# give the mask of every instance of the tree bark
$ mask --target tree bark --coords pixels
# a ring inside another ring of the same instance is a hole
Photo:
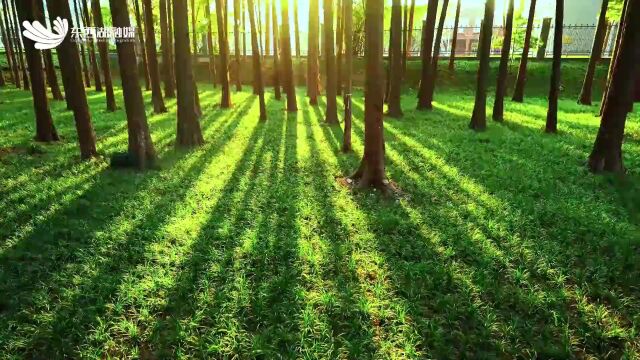
[[[345,21],[345,77],[344,102],[345,106],[344,123],[344,130],[342,150],[344,153],[352,151],[351,135],[352,131],[352,103],[351,99],[352,87],[353,39],[353,21],[352,17],[353,9],[353,5],[352,1],[345,1],[344,15]]]
[[[511,49],[511,45],[513,32],[514,6],[514,0],[509,0],[509,3],[506,18],[505,31],[501,53],[501,57],[498,74],[496,89],[496,93],[493,111],[493,120],[501,123],[504,119],[504,98],[506,93],[508,72],[508,66]]]
[[[260,117],[260,121],[266,121],[267,119],[264,91],[264,87],[262,78],[261,59],[256,28],[256,23],[254,13],[254,7],[253,0],[248,0],[248,8],[251,32],[252,54],[254,77],[257,87],[259,99]]]
[[[549,104],[545,129],[545,132],[550,133],[557,133],[557,122],[558,102],[561,80],[561,67],[562,49],[563,31],[564,9],[564,0],[556,0],[556,7],[553,50],[554,50],[552,72],[549,95]]]
[[[78,50],[76,44],[71,41],[70,37],[67,37],[57,49],[57,53],[63,79],[66,78],[65,85],[65,91],[67,98],[69,98],[73,107],[74,117],[80,147],[81,159],[88,159],[97,156],[95,134],[92,123],[85,90],[81,72],[80,62]],[[47,0],[48,12],[51,18],[71,19],[71,13],[68,0]]]
[[[122,41],[118,41],[116,44],[126,112],[127,116],[128,138],[128,153],[131,159],[135,159],[135,166],[142,170],[148,167],[154,166],[156,159],[156,152],[151,138],[146,115],[142,91],[138,80],[139,78],[134,43]],[[110,6],[114,26],[119,27],[130,27],[131,23],[126,0],[110,0]]]
[[[536,0],[531,0],[525,36],[524,45],[517,78],[513,98],[512,96],[512,101],[519,102],[524,102],[524,92],[526,80],[526,76],[529,53],[530,49],[533,24],[535,13]]]
[[[385,176],[384,142],[383,133],[383,84],[384,78],[383,57],[384,0],[368,0],[365,11],[366,43],[365,49],[366,55],[365,116],[364,153],[360,167],[352,177],[358,188],[373,188],[378,189],[385,193],[389,192]]]
[[[143,66],[143,75],[145,82],[145,87],[146,91],[150,91],[151,89],[150,75],[149,74],[145,40],[144,31],[140,9],[139,0],[133,0],[135,8],[135,12],[137,28],[138,36],[140,40],[140,48]]]
[[[320,70],[319,59],[319,5],[318,0],[310,0],[309,5],[309,33],[308,44],[307,67],[307,89],[309,97],[309,101],[310,105],[314,106],[318,105],[318,101],[320,77],[319,68]]]
[[[454,72],[455,66],[456,47],[457,45],[458,31],[459,23],[461,8],[461,0],[458,0],[456,10],[451,46],[451,50],[449,62],[449,70]]]
[[[95,50],[94,39],[88,38],[89,49],[89,53],[91,68],[94,80],[95,89],[98,93],[103,91],[102,82],[99,69],[98,67],[96,54]],[[88,26],[93,26],[95,25],[92,20],[92,17],[89,11],[87,0],[83,0],[83,11],[85,20],[84,23]]]
[[[106,91],[107,111],[112,112],[116,110],[116,104],[110,69],[108,50],[108,45],[104,40],[97,43],[100,59],[100,63],[102,70]],[[96,27],[105,27],[104,22],[102,17],[102,13],[100,5],[100,0],[91,0],[92,4],[93,17]]]
[[[391,48],[389,49],[390,65],[390,70],[388,106],[387,115],[394,118],[399,118],[403,116],[403,112],[401,106],[402,65],[402,6],[400,0],[393,0],[392,4],[391,25],[391,32],[390,36],[391,42]]]
[[[175,85],[174,81],[173,68],[171,65],[171,48],[173,43],[168,24],[168,15],[167,0],[159,0],[160,28],[162,55],[162,79],[163,77],[165,96],[168,98],[175,98]]]
[[[86,54],[84,42],[80,42],[80,51],[82,71],[84,76],[84,80],[87,88],[91,88],[91,78],[89,72],[89,68],[86,59]],[[80,14],[82,10],[81,11],[79,0],[75,0],[74,4],[75,20],[76,26],[80,27],[82,23],[82,18]]]
[[[21,84],[24,90],[30,90],[30,85],[26,69],[21,42],[19,39],[19,29],[15,25],[16,19],[15,21],[13,10],[10,6],[10,1],[3,0],[4,4],[5,17],[7,24],[9,36],[13,39],[15,62],[18,75],[19,73],[18,79],[22,76],[22,81],[18,81],[15,85],[19,88]]]
[[[408,58],[409,58],[413,43],[413,32],[414,22],[415,8],[415,4],[416,0],[411,0],[411,4],[409,14],[408,26],[407,31],[407,39],[405,47],[406,47],[406,56],[405,63],[408,62]]]
[[[240,0],[233,0],[234,10],[234,45],[235,62],[236,64],[235,69],[235,73],[236,91],[242,91],[241,77],[241,73],[240,66],[241,68],[240,37]],[[250,15],[253,14],[253,9],[250,9]]]
[[[537,50],[536,59],[539,60],[544,60],[546,55],[546,51],[551,27],[551,18],[544,18],[543,20],[540,38],[540,43]]]
[[[59,140],[51,115],[48,102],[41,53],[35,47],[33,41],[23,36],[22,39],[25,45],[26,58],[30,74],[29,78],[31,82],[32,98],[34,109],[36,125],[36,133],[35,140],[42,142],[50,142]],[[41,0],[23,0],[16,3],[19,16],[20,22],[27,21],[32,22],[38,18],[39,9],[35,2]]]
[[[207,19],[207,43],[209,59],[209,68],[210,80],[215,88],[217,86],[216,75],[215,55],[214,51],[213,36],[212,26],[213,20],[211,16],[210,5],[208,2],[205,5],[205,15]]]
[[[157,54],[156,50],[155,29],[153,18],[152,5],[151,0],[143,0],[143,10],[144,14],[147,54],[148,71],[150,79],[152,92],[152,100],[154,109],[154,113],[158,114],[167,112],[162,92]]]
[[[296,58],[300,60],[301,53],[300,36],[299,25],[298,6],[298,2],[299,1],[295,0],[293,1],[294,7],[294,22],[295,42]]]
[[[23,80],[22,84],[25,91],[30,91],[30,83],[28,75],[28,71],[25,59],[23,46],[21,41],[19,40],[21,32],[21,26],[19,23],[18,17],[15,6],[15,3],[11,5],[12,9],[11,15],[14,28],[14,35],[17,40],[18,51],[20,67],[22,74]]]
[[[272,0],[271,5],[272,24],[273,36],[273,63],[274,69],[273,69],[274,95],[276,100],[281,100],[281,70],[279,57],[278,50],[279,37],[277,17],[276,0]],[[314,1],[318,0],[311,0]]]
[[[344,31],[343,16],[343,0],[338,0],[337,10],[338,8],[337,20],[336,43],[336,47],[337,51],[336,56],[336,61],[337,87],[336,91],[338,97],[342,95],[342,56],[344,40],[343,35]]]
[[[292,112],[297,111],[297,104],[293,71],[291,44],[288,5],[288,0],[281,0],[282,35],[281,33],[282,40],[281,44],[283,68],[283,73],[284,87],[287,97],[287,111]]]
[[[608,95],[613,69],[613,65],[617,56],[622,36],[622,28],[626,14],[628,0],[624,0],[623,7],[617,33],[611,58],[610,62],[606,81],[600,108],[599,116],[603,115],[605,100]]]
[[[216,12],[218,31],[218,36],[220,60],[219,78],[222,90],[221,105],[222,108],[232,108],[229,80],[229,54],[228,52],[229,48],[227,44],[227,35],[226,22],[224,18],[223,3],[224,0],[215,0],[216,6]]]
[[[52,93],[53,99],[57,101],[61,101],[64,100],[61,90],[59,86],[51,52],[50,50],[43,50],[42,53],[42,57],[44,62],[46,78],[47,83],[48,83]],[[44,6],[41,0],[35,0],[36,10],[36,19],[42,24],[46,26],[47,22],[45,18]]]
[[[495,4],[495,0],[486,0],[485,11],[483,26],[481,32],[480,53],[481,55],[477,79],[477,85],[474,108],[470,124],[470,128],[476,131],[483,131],[486,127],[486,112],[487,92],[489,72],[489,66],[493,25]]]
[[[432,55],[432,48],[434,37],[434,31],[437,13],[438,4],[438,0],[428,0],[427,16],[423,32],[422,47],[422,72],[418,96],[418,110],[431,109],[432,105],[428,100],[428,87],[429,82],[433,76]]]
[[[325,39],[325,46],[326,80],[326,116],[325,121],[329,124],[338,124],[337,109],[337,103],[336,99],[337,95],[337,79],[334,48],[334,35],[333,12],[333,0],[323,0],[324,23]]]
[[[588,167],[593,173],[604,172],[624,173],[625,169],[623,163],[622,146],[629,105],[632,99],[634,72],[640,71],[637,65],[640,61],[640,2],[633,0],[628,3],[624,16],[624,22],[621,22],[621,39],[617,55],[612,64],[611,83],[603,108],[603,114],[599,130],[591,153],[588,160]]]
[[[17,66],[17,62],[15,58],[14,47],[9,28],[6,21],[6,6],[3,9],[3,14],[0,14],[0,29],[2,37],[4,41],[5,53],[7,60],[8,65],[11,72],[10,74],[16,88],[21,88],[19,72]]]
[[[189,36],[188,13],[186,1],[173,1],[173,8],[174,33],[175,43],[175,67],[177,94],[177,133],[176,146],[189,148],[202,145],[204,141],[195,107],[195,94],[191,50],[190,52]],[[219,4],[220,0],[216,0],[216,4]]]
[[[607,23],[606,16],[609,0],[602,0],[602,5],[594,38],[592,49],[588,66],[579,98],[578,104],[587,105],[592,105],[592,90],[596,67],[601,58],[601,56],[604,46],[604,42],[607,30]]]
[[[427,101],[429,105],[429,108],[432,108],[432,104],[433,100],[437,75],[440,51],[441,44],[444,25],[446,18],[449,0],[444,0],[442,7],[441,14],[435,39],[433,47],[432,64],[432,76],[430,77],[427,89]]]

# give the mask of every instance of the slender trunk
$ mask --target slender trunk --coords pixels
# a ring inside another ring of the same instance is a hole
[[[618,29],[610,62],[606,81],[600,108],[599,116],[603,115],[605,100],[608,95],[613,69],[613,63],[615,62],[620,44],[622,36],[622,28],[626,13],[628,2],[628,0],[625,0],[623,4],[623,9],[621,13],[621,18],[619,22]]]
[[[30,74],[29,78],[31,82],[32,96],[36,125],[36,132],[35,141],[50,142],[59,140],[51,115],[48,102],[44,75],[43,70],[42,57],[40,51],[36,49],[33,41],[23,36],[22,41],[24,40],[26,57]],[[31,22],[40,18],[35,14],[39,13],[36,2],[41,0],[25,0],[16,2],[20,22],[26,21]]]
[[[296,58],[299,59],[301,55],[300,33],[299,28],[298,4],[298,0],[294,0],[293,2],[294,6],[293,10],[294,12],[294,24],[295,40],[295,44]]]
[[[213,41],[213,37],[212,24],[213,20],[211,16],[210,5],[208,2],[205,5],[205,15],[207,19],[207,43],[209,59],[209,68],[210,80],[215,88],[217,83],[216,80],[216,70],[214,48]]]
[[[27,91],[31,90],[30,89],[30,83],[27,72],[27,68],[26,68],[23,50],[20,34],[21,34],[20,28],[17,23],[17,21],[12,2],[10,0],[8,10],[9,14],[8,18],[9,18],[12,35],[15,40],[14,44],[16,45],[17,53],[17,58],[19,66],[20,71],[22,76],[22,88]]]
[[[148,167],[153,167],[156,161],[156,152],[151,138],[145,110],[144,102],[141,88],[139,82],[139,77],[135,52],[135,44],[130,42],[120,41],[116,44],[126,112],[127,116],[128,138],[128,153],[129,157],[137,168],[142,170]],[[130,27],[131,23],[126,0],[110,0],[110,4],[113,23],[114,27]]]
[[[596,67],[601,58],[602,51],[604,47],[605,36],[607,29],[607,25],[606,16],[609,0],[602,0],[602,5],[599,17],[588,66],[579,98],[578,103],[584,105],[592,105],[592,90]]]
[[[536,60],[544,60],[546,55],[546,51],[548,43],[548,40],[551,28],[551,23],[552,19],[547,17],[543,19],[542,27],[540,36],[539,40],[539,44],[536,56]]]
[[[102,82],[99,69],[98,67],[96,54],[95,49],[95,44],[94,39],[90,38],[88,39],[89,49],[89,54],[92,74],[93,74],[95,89],[98,93],[103,91]],[[95,26],[91,15],[89,11],[87,0],[83,0],[83,12],[85,21],[84,22],[86,26]]]
[[[192,61],[193,86],[194,92],[194,107],[196,114],[198,118],[202,116],[202,113],[199,95],[196,79],[199,60],[198,62],[197,30],[196,22],[197,18],[197,9],[195,5],[195,0],[191,0],[191,30],[193,35],[191,39],[192,41],[193,52]],[[226,4],[225,7],[226,10]]]
[[[457,43],[458,33],[459,22],[461,9],[461,0],[458,0],[456,10],[453,32],[450,57],[449,62],[449,70],[454,72],[455,66],[455,60]]]
[[[495,0],[487,0],[485,7],[485,13],[483,23],[483,27],[481,31],[481,41],[479,45],[481,55],[477,79],[477,85],[474,108],[470,124],[470,128],[477,131],[485,130],[486,126],[486,109],[490,54],[495,4]]]
[[[289,0],[281,0],[282,34],[281,33],[282,39],[281,43],[282,49],[283,75],[284,87],[287,97],[287,111],[292,112],[297,111],[297,104],[294,79],[293,74],[293,68],[290,33],[288,4]]]
[[[336,58],[336,64],[337,68],[336,72],[337,76],[337,95],[340,96],[342,95],[342,57],[343,45],[344,41],[343,36],[343,0],[338,0],[338,7],[337,5],[338,13],[337,17],[336,46],[337,51]]]
[[[176,86],[175,65],[175,43],[173,25],[173,0],[167,0],[167,11],[168,31],[169,47],[168,45],[169,55],[169,67],[170,69],[171,83],[175,93]]]
[[[271,13],[271,4],[272,0],[265,0],[265,30],[264,28],[265,34],[265,45],[264,52],[262,55],[266,57],[270,55],[271,45],[271,23],[272,16]]]
[[[278,43],[279,35],[277,17],[276,0],[272,0],[271,5],[272,22],[273,34],[273,63],[274,69],[273,69],[274,95],[276,100],[281,100],[281,70],[279,56],[278,52],[279,50]],[[317,2],[317,0],[313,0]]]
[[[333,12],[333,0],[323,0],[325,45],[326,79],[326,116],[325,121],[329,124],[338,124],[337,109],[337,103],[336,99],[337,95],[337,79],[334,48],[334,35]]]
[[[399,118],[403,116],[401,105],[402,64],[402,9],[401,0],[393,0],[392,5],[390,42],[392,47],[389,50],[390,66],[389,64],[390,73],[388,105],[388,110],[387,115],[394,118]]]
[[[71,101],[73,108],[75,123],[80,147],[81,159],[88,159],[97,156],[95,132],[94,131],[81,72],[79,55],[77,46],[68,36],[57,49],[57,53],[63,79],[66,78],[65,85],[65,94]],[[51,18],[71,19],[71,13],[68,0],[47,0],[48,12]]]
[[[411,0],[411,4],[409,14],[407,33],[407,39],[405,47],[406,47],[406,57],[405,62],[407,62],[412,50],[413,42],[413,30],[414,24],[415,6],[416,0]]]
[[[352,103],[351,98],[352,86],[353,40],[353,22],[352,17],[353,9],[353,5],[352,1],[345,1],[344,15],[345,21],[345,77],[344,102],[345,106],[344,123],[344,130],[342,150],[344,152],[348,152],[352,150],[351,138],[352,118]]]
[[[236,91],[242,91],[241,76],[241,63],[240,42],[240,0],[233,0],[234,10],[234,42],[235,66],[235,79]],[[251,11],[250,15],[253,13]]]
[[[366,42],[365,48],[366,58],[365,112],[364,117],[365,126],[364,137],[364,153],[360,167],[353,177],[358,188],[377,188],[385,194],[388,190],[388,184],[385,178],[384,142],[383,131],[383,83],[384,79],[383,58],[383,40],[384,0],[368,0],[365,12]]]
[[[145,26],[148,69],[152,91],[152,100],[155,114],[163,113],[167,111],[162,94],[158,61],[156,49],[155,28],[153,20],[152,5],[151,0],[143,0],[143,7]]]
[[[61,90],[58,83],[57,76],[54,65],[51,51],[49,50],[42,51],[42,55],[44,62],[47,83],[48,83],[52,93],[53,99],[57,101],[61,101],[64,100]],[[44,6],[41,0],[35,0],[36,10],[36,19],[42,24],[46,26],[47,22],[45,18]]]
[[[229,58],[227,42],[227,35],[226,22],[224,18],[225,14],[223,7],[224,0],[215,0],[216,6],[216,12],[218,31],[218,36],[220,59],[220,68],[218,72],[222,90],[221,105],[222,108],[231,108],[231,98],[229,80]]]
[[[245,12],[243,8],[242,15],[242,41],[243,45],[242,46],[243,58],[246,59],[247,57],[247,49],[246,28],[246,10]],[[244,7],[244,0],[241,0],[241,7]]]
[[[557,123],[558,101],[560,89],[561,77],[562,40],[563,36],[564,4],[564,0],[556,0],[556,7],[553,52],[554,50],[552,72],[549,95],[549,103],[546,123],[545,132],[550,133],[557,133]]]
[[[309,7],[309,31],[308,44],[307,67],[307,87],[309,98],[309,103],[313,106],[318,105],[318,101],[320,77],[319,68],[320,70],[319,59],[319,5],[318,0],[310,0]]]
[[[525,88],[527,67],[531,42],[533,23],[535,14],[536,0],[531,0],[525,36],[524,45],[517,78],[513,97],[511,101],[520,102],[524,102],[524,90]]]
[[[108,48],[108,43],[101,41],[97,43],[100,59],[100,63],[102,70],[106,91],[107,111],[112,112],[116,110],[116,104],[112,81],[109,61]],[[105,27],[103,20],[100,4],[100,0],[92,0],[92,5],[93,17],[96,27]]]
[[[433,49],[432,62],[432,75],[429,81],[427,89],[427,103],[429,104],[429,108],[431,108],[434,95],[435,87],[437,76],[439,57],[443,31],[446,18],[447,11],[449,0],[444,0],[443,3],[441,13]]]
[[[640,71],[637,65],[640,61],[640,1],[630,1],[623,13],[624,21],[620,23],[622,33],[617,56],[613,60],[609,92],[604,100],[603,113],[599,130],[591,153],[588,160],[588,167],[593,172],[607,172],[624,173],[625,169],[623,164],[622,147],[628,109],[632,99],[634,72]]]
[[[82,71],[84,76],[84,80],[87,88],[91,87],[91,79],[86,59],[85,42],[80,42],[80,50]],[[75,0],[74,5],[75,18],[76,26],[81,27],[82,23],[80,12],[81,12],[79,0]]]
[[[148,69],[148,65],[145,40],[144,31],[140,9],[139,0],[133,0],[135,8],[135,13],[137,28],[138,36],[140,40],[140,49],[142,60],[143,65],[142,69],[145,82],[145,87],[146,91],[151,90],[150,78]]]
[[[429,0],[425,25],[425,29],[423,30],[422,49],[422,72],[418,96],[418,109],[420,110],[433,108],[431,104],[428,100],[428,85],[433,76],[432,55],[432,46],[434,38],[434,31],[438,5],[438,0]]]
[[[167,0],[159,0],[160,27],[162,58],[162,79],[163,77],[165,96],[168,98],[175,98],[175,86],[171,63],[171,50],[172,42],[168,28],[168,19]]]
[[[501,59],[498,74],[495,99],[493,111],[493,120],[501,123],[504,119],[504,99],[506,92],[507,85],[508,67],[509,58],[511,50],[511,46],[513,30],[514,4],[514,0],[509,0],[509,3],[506,18],[505,32],[501,52]]]
[[[20,78],[14,53],[13,47],[13,43],[9,29],[7,23],[5,22],[6,16],[6,7],[3,7],[4,12],[0,14],[0,29],[3,40],[3,44],[5,49],[5,54],[7,59],[7,63],[11,72],[11,76],[12,80],[17,88],[21,88],[20,82]]]
[[[264,87],[262,79],[261,63],[261,59],[258,42],[254,12],[254,7],[253,0],[248,0],[248,8],[251,32],[252,54],[254,77],[258,90],[260,113],[260,121],[266,121],[267,117],[264,94]]]
[[[175,40],[175,66],[177,97],[177,129],[176,146],[181,147],[194,147],[202,145],[204,141],[195,107],[195,94],[192,64],[192,57],[190,49],[189,38],[188,11],[186,1],[173,1],[174,36]],[[216,0],[217,5],[221,0]]]
[[[408,30],[408,11],[409,7],[408,4],[408,0],[404,0],[402,24],[403,28],[402,37],[402,59],[403,77],[406,72],[406,67],[408,54],[408,50],[406,46],[408,40],[407,36]]]

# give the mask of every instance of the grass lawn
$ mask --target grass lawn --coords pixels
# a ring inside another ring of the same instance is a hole
[[[363,149],[363,93],[354,95],[354,154],[341,154],[342,128],[323,125],[323,107],[309,107],[300,88],[298,114],[286,114],[281,103],[267,95],[269,122],[258,123],[258,101],[249,91],[233,94],[234,109],[219,110],[219,90],[201,85],[206,145],[192,153],[174,150],[176,100],[168,101],[169,114],[149,116],[152,135],[160,157],[160,170],[144,172],[108,169],[108,154],[126,150],[127,135],[124,111],[105,113],[104,94],[89,92],[99,151],[106,158],[80,163],[72,116],[61,102],[53,104],[54,120],[64,141],[54,145],[35,145],[32,106],[28,92],[0,89],[0,358],[326,358],[620,358],[640,355],[640,109],[629,117],[624,152],[629,174],[623,178],[590,175],[584,165],[598,128],[597,107],[577,106],[572,96],[560,101],[559,135],[543,134],[546,99],[529,97],[524,105],[507,102],[505,125],[489,122],[488,130],[478,135],[467,128],[473,104],[472,92],[438,91],[434,112],[415,112],[415,92],[404,95],[405,118],[385,121],[387,173],[403,192],[397,199],[383,199],[369,192],[353,193],[335,181],[356,169]],[[121,89],[115,94],[122,108]]]

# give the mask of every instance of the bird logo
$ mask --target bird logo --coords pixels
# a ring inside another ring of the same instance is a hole
[[[24,21],[23,24],[24,29],[23,36],[35,42],[35,48],[39,50],[46,50],[55,48],[63,42],[69,30],[69,25],[67,19],[62,19],[58,16],[53,22],[53,32],[45,27],[38,21],[31,23],[28,21]]]

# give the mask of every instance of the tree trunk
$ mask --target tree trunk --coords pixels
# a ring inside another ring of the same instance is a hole
[[[173,1],[173,8],[174,29],[175,47],[175,67],[177,94],[177,133],[176,146],[181,147],[194,147],[202,145],[204,142],[195,107],[195,93],[191,54],[189,40],[188,10],[186,1]],[[219,4],[220,0],[216,0],[216,4]],[[220,14],[220,9],[217,10],[218,14]]]
[[[461,8],[461,0],[458,0],[456,10],[451,46],[451,50],[449,62],[449,70],[454,72],[455,66],[456,47],[457,45],[458,31],[459,23]]]
[[[5,54],[7,59],[7,63],[11,72],[10,74],[16,88],[21,88],[19,70],[18,72],[17,63],[14,54],[14,48],[13,43],[10,32],[8,26],[6,22],[6,7],[3,7],[4,12],[0,14],[0,29],[3,40],[3,44],[5,49]]]
[[[366,44],[365,48],[366,56],[365,115],[364,153],[360,167],[352,177],[358,188],[375,188],[385,193],[389,192],[385,176],[384,142],[383,133],[383,83],[384,79],[383,58],[383,44],[384,0],[368,0],[365,12]]]
[[[17,40],[19,56],[20,66],[22,73],[23,81],[22,85],[24,90],[30,91],[30,83],[28,75],[28,71],[27,67],[23,48],[22,43],[19,39],[22,32],[20,26],[17,13],[15,3],[10,5],[13,7],[12,12],[12,19],[14,26],[14,33]]]
[[[284,87],[287,97],[287,111],[292,112],[297,111],[297,104],[293,69],[291,45],[291,33],[289,23],[288,0],[281,0],[282,33],[281,35],[282,39],[281,44],[283,68],[283,73]]]
[[[489,68],[493,23],[494,18],[495,0],[486,0],[485,13],[481,32],[480,53],[481,55],[477,79],[477,85],[474,108],[470,124],[470,128],[477,131],[483,131],[486,127],[486,109]]]
[[[430,77],[427,89],[427,103],[429,104],[428,108],[432,108],[432,104],[434,95],[436,81],[437,77],[438,65],[444,25],[446,18],[449,0],[444,0],[442,7],[441,14],[435,39],[433,47],[432,64],[432,76]]]
[[[143,65],[143,74],[145,82],[145,88],[147,92],[151,89],[150,80],[146,50],[145,40],[143,26],[141,13],[140,11],[139,0],[133,0],[135,8],[135,12],[137,28],[138,36],[140,40],[140,46],[141,54]]]
[[[605,37],[607,30],[607,23],[606,16],[609,0],[602,0],[602,5],[599,17],[589,62],[586,74],[584,80],[581,92],[579,97],[578,104],[587,105],[592,105],[592,90],[596,67],[601,58],[601,56],[604,46]]]
[[[33,41],[23,36],[22,39],[25,45],[26,58],[30,74],[29,78],[31,82],[32,96],[36,125],[35,141],[47,142],[58,141],[59,138],[52,120],[48,102],[41,53],[36,49]],[[36,4],[36,0],[23,0],[16,3],[19,16],[20,22],[26,21],[31,22],[39,18],[35,15],[39,13],[39,8]]]
[[[334,35],[333,12],[333,0],[323,0],[324,23],[325,39],[325,46],[326,80],[326,116],[325,121],[329,124],[338,124],[337,109],[337,103],[336,99],[337,95],[337,79],[334,48]]]
[[[191,39],[193,48],[192,59],[193,64],[192,65],[193,82],[194,96],[194,106],[197,117],[202,116],[202,112],[200,102],[197,84],[196,80],[196,76],[198,65],[198,56],[197,37],[196,14],[197,9],[195,5],[195,0],[191,0],[191,30],[193,35]],[[226,14],[226,4],[225,6],[225,16]]]
[[[405,63],[407,62],[411,52],[413,44],[413,32],[414,22],[415,8],[415,4],[416,0],[411,0],[411,4],[409,14],[408,26],[407,31],[407,39],[405,47],[406,47],[406,56]]]
[[[167,112],[162,93],[160,77],[157,54],[156,50],[155,29],[153,17],[152,6],[151,0],[143,0],[143,10],[144,14],[147,55],[148,71],[151,83],[152,93],[152,100],[154,109],[154,113],[158,114]]]
[[[623,163],[622,148],[625,126],[629,105],[632,99],[634,72],[640,71],[637,65],[640,61],[640,1],[630,1],[624,15],[624,21],[620,24],[622,33],[617,56],[612,64],[611,83],[603,108],[603,114],[599,130],[591,153],[588,160],[589,170],[595,173],[604,172],[624,173],[625,169]]]
[[[545,132],[550,133],[557,133],[557,122],[558,102],[561,80],[561,69],[562,47],[563,31],[564,9],[564,0],[556,0],[556,8],[553,51],[554,51],[553,59],[552,72],[549,95],[549,104],[546,123]]]
[[[150,135],[141,88],[138,80],[139,78],[134,43],[119,40],[116,44],[126,112],[127,116],[128,138],[128,153],[137,168],[142,170],[148,167],[152,167],[156,161],[156,155],[154,146]],[[110,5],[113,22],[114,27],[130,27],[131,23],[126,0],[110,0]]]
[[[338,0],[338,4],[337,6],[338,12],[337,17],[336,46],[337,52],[336,57],[337,91],[336,90],[337,96],[342,96],[342,56],[344,39],[343,38],[344,27],[343,22],[343,0]]]
[[[388,110],[387,115],[394,118],[399,118],[403,116],[401,105],[402,66],[402,9],[401,0],[393,0],[392,5],[390,42],[392,47],[389,50],[390,65],[389,66],[390,70],[388,106]]]
[[[320,77],[319,68],[320,70],[319,59],[319,5],[318,0],[310,0],[309,5],[309,30],[308,43],[307,66],[307,87],[310,105],[314,106],[318,105],[318,101]]]
[[[85,90],[81,72],[80,62],[78,50],[76,44],[71,41],[70,37],[67,37],[57,49],[57,53],[63,79],[67,80],[62,82],[65,84],[65,93],[72,103],[76,128],[80,147],[81,159],[88,159],[97,156],[95,134],[92,123]],[[54,18],[71,19],[71,13],[68,0],[48,0],[47,5],[50,18]]]
[[[87,88],[91,88],[91,78],[89,72],[89,68],[86,59],[85,42],[80,42],[80,50],[82,71],[84,76],[84,80]],[[76,26],[81,27],[82,25],[82,18],[80,14],[82,11],[80,5],[79,0],[75,0],[74,4],[75,20]]]
[[[544,60],[546,55],[546,51],[551,27],[551,18],[544,18],[543,21],[539,43],[540,41],[538,48],[536,56],[536,60]]]
[[[222,89],[221,108],[231,108],[231,100],[229,80],[229,57],[227,41],[227,35],[226,22],[224,18],[225,13],[223,9],[224,0],[215,0],[216,6],[216,14],[217,20],[220,63],[220,68],[218,72]]]
[[[499,67],[496,89],[496,93],[493,111],[493,120],[501,123],[504,119],[504,98],[506,93],[508,72],[508,66],[511,49],[512,36],[513,32],[514,4],[514,0],[509,0],[509,3],[506,18],[505,31],[501,53],[501,59]]]
[[[300,60],[301,53],[300,36],[299,25],[298,6],[298,2],[299,1],[295,0],[293,1],[294,7],[294,22],[295,42],[296,58]]]
[[[271,0],[265,0],[265,30],[264,28],[265,34],[265,45],[264,52],[262,55],[266,57],[270,55],[271,47],[271,21],[272,17],[271,10]]]
[[[278,42],[279,37],[277,17],[276,0],[272,0],[271,5],[272,24],[273,34],[273,62],[274,66],[273,73],[274,91],[274,95],[276,100],[281,100],[281,70],[279,56],[278,52],[279,48],[278,46],[279,40]],[[318,0],[311,0],[314,1]]]
[[[19,28],[16,23],[15,15],[11,6],[11,1],[5,1],[5,13],[8,25],[10,35],[14,40],[15,52],[14,52],[19,73],[21,73],[22,80],[21,85],[24,90],[30,90],[30,83],[26,69],[23,51],[21,42],[19,39],[20,33]]]
[[[243,58],[246,59],[247,57],[247,51],[246,30],[246,10],[245,12],[243,8],[242,15],[242,40],[243,46],[242,44]],[[241,0],[241,7],[245,6],[243,0]]]
[[[418,110],[431,109],[432,105],[428,100],[428,87],[432,77],[433,77],[432,54],[432,48],[434,37],[434,31],[437,13],[438,4],[438,0],[429,0],[425,25],[425,29],[423,31],[422,48],[422,72],[418,96]]]
[[[44,62],[47,83],[48,83],[52,93],[53,99],[57,101],[61,101],[64,100],[61,90],[59,86],[51,52],[50,50],[45,50],[41,52]],[[45,18],[44,6],[41,0],[35,0],[36,10],[36,19],[42,24],[46,26],[47,22]]]
[[[620,44],[622,35],[622,28],[626,14],[628,0],[624,0],[621,16],[619,23],[613,50],[610,62],[606,81],[600,108],[599,116],[603,115],[605,100],[608,95],[613,69],[613,63],[615,62]]]
[[[403,77],[406,72],[406,66],[407,62],[408,54],[407,44],[408,40],[407,36],[408,32],[408,17],[409,7],[408,0],[404,0],[403,11],[403,16],[402,21],[403,25],[402,40],[402,61]]]
[[[163,77],[165,96],[168,98],[175,98],[175,85],[174,81],[173,68],[171,65],[171,48],[173,43],[168,24],[168,15],[167,0],[159,0],[160,28],[162,55],[162,79]]]
[[[106,91],[107,111],[112,112],[116,110],[116,104],[112,82],[108,51],[108,44],[102,40],[97,43],[100,59],[100,63],[102,70]],[[92,2],[93,19],[96,27],[105,27],[103,20],[100,4],[100,0],[91,0]]]
[[[95,50],[94,39],[88,38],[89,50],[89,54],[92,72],[94,80],[95,89],[98,93],[103,91],[102,82],[100,75],[100,72],[98,67],[96,54]],[[85,21],[86,26],[95,26],[92,20],[92,17],[89,11],[87,0],[83,0],[83,10]]]
[[[234,10],[234,47],[235,61],[236,65],[235,68],[235,73],[236,91],[242,91],[241,78],[241,72],[240,68],[241,66],[241,62],[240,55],[241,57],[240,48],[240,0],[233,0]],[[251,9],[251,14],[253,13],[253,9]]]
[[[528,16],[527,28],[526,29],[524,44],[522,55],[520,62],[519,69],[512,101],[519,102],[524,102],[524,91],[526,80],[526,76],[529,53],[530,49],[533,24],[535,13],[536,0],[531,0],[530,8]]]
[[[209,59],[209,68],[210,80],[215,88],[217,84],[216,77],[215,52],[214,54],[213,34],[212,27],[213,20],[211,16],[210,5],[208,2],[205,5],[205,15],[207,19],[207,43]]]
[[[167,14],[168,30],[169,48],[168,46],[169,54],[169,64],[171,79],[171,83],[173,87],[175,92],[176,87],[175,64],[175,43],[173,25],[173,0],[167,0]]]
[[[262,78],[261,59],[258,43],[258,40],[256,28],[256,23],[254,13],[254,7],[253,0],[248,0],[248,8],[251,32],[252,54],[254,77],[257,87],[259,99],[260,115],[260,121],[266,121],[267,117],[264,94],[264,87]]]
[[[344,130],[342,150],[344,153],[352,151],[351,135],[352,131],[352,108],[351,104],[352,80],[353,46],[353,22],[352,17],[353,9],[353,5],[352,1],[344,1],[345,8],[344,9],[345,27],[344,31],[345,41],[345,77],[344,102],[345,106],[344,123]]]

